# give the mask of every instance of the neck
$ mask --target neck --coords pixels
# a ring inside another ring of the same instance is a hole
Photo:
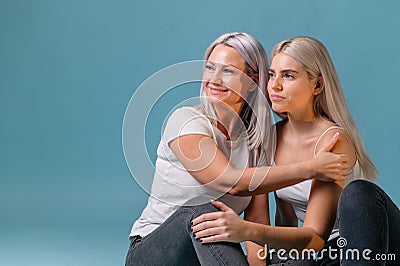
[[[241,106],[215,106],[215,110],[217,118],[217,125],[218,129],[226,135],[227,139],[234,139],[238,137],[243,128],[243,124],[241,119],[240,117],[240,113],[243,106],[243,104],[239,105]]]
[[[304,116],[297,116],[290,114],[288,114],[288,120],[287,125],[289,130],[296,135],[301,136],[305,136],[314,135],[316,131],[320,129],[321,122],[321,118],[317,117],[315,114],[311,114]]]

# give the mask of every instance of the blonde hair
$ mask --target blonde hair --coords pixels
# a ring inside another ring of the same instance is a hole
[[[361,178],[369,180],[375,180],[378,172],[375,166],[367,153],[355,123],[348,109],[335,67],[325,46],[316,38],[300,36],[282,41],[275,46],[271,53],[271,61],[276,54],[281,53],[290,56],[302,64],[310,79],[322,78],[322,82],[323,90],[314,99],[313,108],[316,115],[323,117],[335,123],[347,132],[354,144],[358,161],[363,175],[355,178]]]
[[[246,73],[250,76],[258,74],[258,88],[249,94],[240,116],[242,120],[246,123],[247,132],[250,149],[258,148],[262,146],[267,151],[267,155],[272,156],[272,151],[274,136],[273,117],[267,99],[268,67],[268,62],[266,54],[263,47],[254,37],[247,33],[239,32],[233,32],[224,34],[217,38],[208,48],[205,53],[204,59],[207,60],[215,47],[221,44],[234,48],[242,57],[246,63]],[[201,86],[200,94],[201,96],[201,102],[206,111],[211,117],[215,118],[215,110],[208,100],[203,86]],[[271,159],[267,157],[267,161]]]

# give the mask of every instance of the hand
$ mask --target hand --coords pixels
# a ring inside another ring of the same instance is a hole
[[[192,220],[192,229],[194,234],[197,239],[201,239],[201,243],[209,243],[223,241],[238,243],[247,240],[245,236],[246,228],[246,222],[237,215],[235,211],[234,211],[223,203],[219,201],[210,201],[213,205],[221,210],[220,212],[215,212],[204,214]]]
[[[316,173],[312,176],[322,181],[342,181],[348,178],[347,174],[349,170],[349,156],[342,154],[337,154],[330,152],[338,140],[339,132],[337,132],[322,148],[309,162],[309,167]]]

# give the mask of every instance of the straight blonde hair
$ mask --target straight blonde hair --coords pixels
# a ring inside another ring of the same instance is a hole
[[[300,36],[282,41],[275,46],[271,53],[271,61],[276,54],[281,53],[288,55],[301,63],[308,74],[309,79],[322,78],[322,82],[323,90],[314,99],[313,108],[316,115],[326,118],[344,129],[350,137],[355,147],[357,157],[361,171],[361,176],[354,177],[360,179],[366,179],[372,181],[376,179],[378,172],[375,166],[367,153],[355,123],[348,109],[335,67],[325,46],[318,40],[314,38],[305,36]],[[284,114],[278,114],[284,118]]]
[[[247,33],[241,32],[234,32],[224,34],[217,38],[208,48],[205,53],[204,60],[207,60],[215,47],[221,44],[234,48],[242,57],[246,63],[246,73],[250,76],[256,74],[258,77],[258,88],[249,94],[243,109],[240,115],[242,120],[247,123],[246,127],[250,149],[262,148],[265,152],[267,162],[271,163],[275,138],[275,131],[272,113],[267,99],[268,69],[268,61],[267,56],[263,47],[254,37]],[[211,117],[216,118],[215,110],[208,100],[203,86],[201,86],[200,94],[202,106]]]

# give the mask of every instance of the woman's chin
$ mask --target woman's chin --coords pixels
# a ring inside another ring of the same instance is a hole
[[[279,105],[272,103],[272,107],[271,105],[273,111],[277,113],[281,113],[285,112],[284,109],[279,106]]]
[[[224,102],[222,98],[214,96],[208,96],[208,101],[212,104],[224,104]]]

